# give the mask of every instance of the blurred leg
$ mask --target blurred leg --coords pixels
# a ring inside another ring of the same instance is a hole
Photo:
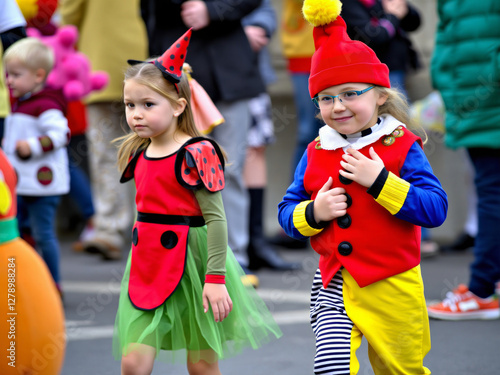
[[[26,207],[28,214],[33,236],[36,243],[37,247],[41,252],[42,256],[48,267],[56,283],[60,283],[60,251],[59,242],[56,235],[55,228],[55,217],[57,208],[60,201],[60,196],[25,197],[20,197],[22,204]]]
[[[225,119],[225,123],[215,128],[212,134],[213,137],[226,153],[228,158],[225,173],[225,180],[226,184],[222,194],[228,226],[228,237],[229,245],[233,251],[238,262],[244,266],[248,265],[248,258],[246,252],[248,244],[248,217],[249,203],[248,194],[243,181],[243,169],[247,146],[247,134],[250,123],[250,117],[247,99],[234,102],[220,102],[216,103],[217,107]]]
[[[469,285],[470,291],[482,298],[486,298],[492,295],[495,291],[495,284],[500,278],[500,242],[498,239],[498,231],[500,227],[500,150],[486,149],[469,149],[469,155],[475,168],[475,182],[478,200],[478,205],[477,209],[478,217],[478,234],[475,242],[474,253],[474,261],[471,266],[471,279]]]
[[[92,189],[95,211],[95,240],[103,241],[119,250],[125,246],[125,235],[131,226],[133,217],[132,210],[134,203],[129,184],[119,184],[120,174],[116,166],[117,158],[116,147],[110,143],[118,137],[126,133],[122,124],[124,118],[122,105],[111,103],[96,103],[87,105],[89,126],[87,132],[90,148],[89,160],[90,166]]]

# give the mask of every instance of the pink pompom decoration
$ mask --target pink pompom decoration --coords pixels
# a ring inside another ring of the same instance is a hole
[[[76,27],[72,25],[60,27],[55,34],[50,36],[42,36],[38,30],[29,28],[27,32],[30,36],[38,38],[53,50],[55,58],[55,62],[54,67],[48,76],[46,83],[48,87],[62,90],[67,100],[71,101],[81,99],[91,93],[92,91],[101,90],[108,84],[109,80],[107,73],[103,72],[92,72],[90,62],[84,54],[75,50],[75,45],[78,39],[78,31]]]
[[[100,71],[94,73],[91,78],[91,86],[92,90],[100,90],[107,86],[109,82],[109,76],[106,72]]]
[[[83,96],[84,90],[85,92],[84,87],[82,83],[78,81],[70,81],[65,85],[63,89],[63,93],[65,97],[68,101],[73,101],[78,100]]]

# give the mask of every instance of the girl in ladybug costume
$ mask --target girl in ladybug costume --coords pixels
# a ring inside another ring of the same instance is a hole
[[[148,374],[152,371],[154,359],[187,360],[189,374],[220,374],[217,361],[239,352],[245,347],[257,348],[274,337],[279,337],[281,333],[268,310],[253,288],[242,284],[240,277],[244,274],[227,245],[226,221],[220,192],[224,186],[224,159],[222,151],[213,140],[201,137],[195,127],[191,110],[189,84],[182,70],[191,33],[190,29],[159,58],[148,62],[130,61],[131,66],[125,74],[124,95],[127,122],[133,133],[120,138],[119,163],[123,173],[121,181],[135,180],[136,190],[137,220],[133,228],[131,250],[124,275],[115,325],[114,356],[122,359],[122,374]]]
[[[319,265],[312,286],[310,312],[311,323],[316,339],[315,374],[354,375],[360,370],[356,352],[364,335],[368,343],[369,358],[375,375],[430,374],[422,362],[430,347],[430,333],[420,268],[420,226],[432,227],[441,225],[446,218],[447,198],[422,149],[422,141],[408,129],[408,108],[400,93],[390,88],[389,70],[366,44],[348,38],[345,21],[340,16],[340,0],[306,0],[302,8],[306,19],[314,25],[315,52],[312,58],[309,92],[325,124],[319,131],[319,135],[308,147],[297,167],[293,181],[279,206],[279,220],[286,233],[297,239],[310,238],[312,248],[320,254]]]

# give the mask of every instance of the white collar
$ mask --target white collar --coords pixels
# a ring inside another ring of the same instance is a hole
[[[338,132],[327,125],[320,128],[319,133],[321,148],[327,150],[335,150],[342,147],[344,150],[351,148],[358,150],[373,143],[382,137],[382,136],[391,134],[400,124],[405,127],[407,126],[393,117],[393,116],[386,114],[380,116],[381,122],[373,127],[373,132],[366,136],[353,139],[353,138],[344,139]]]

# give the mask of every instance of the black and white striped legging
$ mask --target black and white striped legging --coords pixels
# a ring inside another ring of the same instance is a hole
[[[322,286],[321,276],[319,268],[315,275],[312,287],[311,296],[310,315],[312,328],[316,338],[316,352],[314,364],[314,374],[331,375],[350,375],[351,332],[353,327],[353,323],[346,314],[342,295],[343,281],[340,270],[333,278],[326,289]]]

